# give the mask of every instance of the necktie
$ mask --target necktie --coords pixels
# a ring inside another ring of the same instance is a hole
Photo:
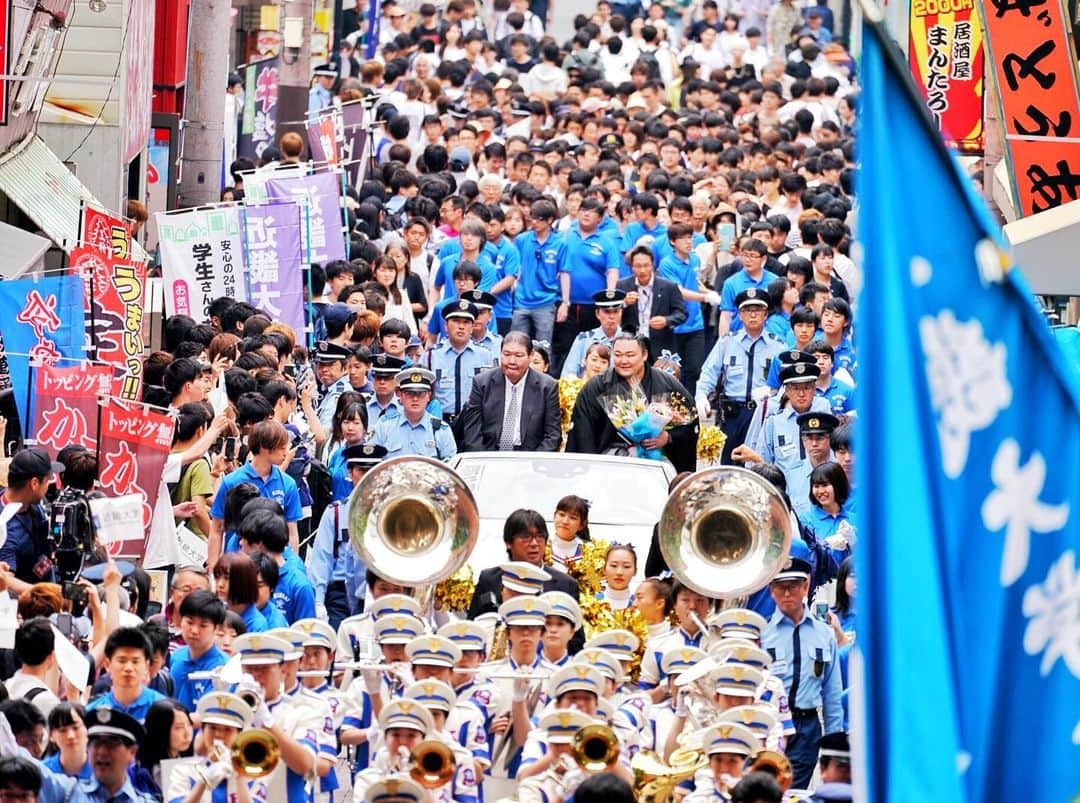
[[[748,355],[747,376],[747,380],[745,398],[746,402],[750,400],[753,387],[754,365],[753,367],[754,354],[758,340],[755,340],[751,345]]]
[[[641,306],[640,311],[640,317],[643,319],[639,321],[640,327],[647,328],[649,319],[651,316],[651,296],[649,286],[640,287]]]
[[[511,385],[511,397],[504,416],[503,426],[500,435],[499,450],[505,451],[512,450],[514,445],[515,427],[518,411],[518,389],[516,385]]]
[[[793,708],[799,707],[796,701],[800,683],[801,667],[801,649],[800,630],[798,625],[796,625],[793,632],[793,652],[792,665],[793,677],[789,697],[789,706]]]
[[[461,410],[461,363],[464,352],[462,352],[457,355],[455,362],[454,374],[455,382],[455,400],[453,412],[456,416]]]

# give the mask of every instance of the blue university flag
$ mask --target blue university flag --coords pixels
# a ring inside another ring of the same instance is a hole
[[[1077,376],[1065,363],[1023,277],[998,248],[997,232],[916,96],[903,62],[877,26],[865,25],[862,61],[859,222],[866,278],[859,305],[860,374],[858,483],[862,533],[857,554],[859,617],[856,661],[862,668],[864,698],[853,701],[856,743],[861,744],[869,800],[875,803],[1033,801],[1073,801],[1080,793],[1080,581],[1076,555],[1080,537],[1080,392]]]

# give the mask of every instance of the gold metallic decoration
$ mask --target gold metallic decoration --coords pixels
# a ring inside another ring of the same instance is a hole
[[[700,430],[697,445],[697,459],[710,463],[716,463],[720,460],[727,437],[717,425],[703,425]]]
[[[559,378],[557,385],[561,415],[561,422],[564,444],[569,429],[573,411],[579,394],[585,383],[584,379],[573,377]]]
[[[446,612],[464,612],[468,610],[475,590],[475,582],[471,565],[465,564],[452,575],[436,585],[434,596],[434,602],[436,609]]]
[[[237,736],[232,745],[230,757],[232,765],[237,774],[250,778],[260,778],[273,772],[280,760],[280,750],[276,739],[268,730],[256,728],[243,731]]]

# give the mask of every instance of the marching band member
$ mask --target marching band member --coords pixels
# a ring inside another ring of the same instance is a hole
[[[266,631],[267,635],[280,639],[288,645],[281,667],[283,680],[283,690],[286,695],[295,696],[301,692],[302,687],[299,681],[298,673],[300,668],[300,660],[303,655],[303,644],[306,637],[303,632],[295,630],[291,628],[278,628]]]
[[[371,784],[364,793],[363,803],[433,803],[431,797],[424,788],[407,776],[388,776]]]
[[[649,747],[659,753],[663,760],[667,760],[670,754],[665,748],[669,741],[669,735],[675,720],[676,712],[675,704],[679,697],[678,690],[674,685],[675,679],[681,674],[706,658],[706,652],[694,647],[685,647],[665,653],[661,661],[661,670],[664,674],[669,690],[668,698],[651,706],[649,719],[652,730],[652,740]]]
[[[730,723],[744,725],[751,730],[766,749],[782,752],[783,748],[783,735],[780,721],[772,709],[762,704],[736,706],[721,712],[716,719],[716,723]]]
[[[612,698],[616,713],[612,721],[614,726],[623,728],[627,734],[623,742],[632,754],[652,741],[648,717],[651,701],[648,694],[639,690],[630,680],[630,671],[641,645],[637,636],[628,630],[616,629],[599,634],[586,643],[586,647],[603,650],[614,656],[619,662],[621,669]]]
[[[641,614],[648,628],[648,641],[653,641],[670,633],[673,629],[669,616],[672,607],[670,586],[668,582],[651,576],[639,583],[634,592],[634,605]]]
[[[770,669],[772,660],[769,654],[755,644],[739,639],[723,638],[710,647],[710,653],[724,658],[728,663],[739,663],[760,670],[763,675],[763,682],[758,691],[757,701],[768,706],[776,715],[781,726],[781,751],[787,739],[796,732],[783,683]]]
[[[707,781],[699,776],[694,791],[684,799],[685,803],[709,803],[716,801],[729,802],[731,789],[742,776],[746,759],[762,748],[759,741],[752,731],[743,725],[724,723],[710,728],[705,734],[703,740],[705,753],[709,760],[709,776]]]
[[[622,610],[631,606],[634,601],[630,586],[637,569],[637,556],[632,544],[611,544],[605,553],[603,572],[603,588],[597,596],[610,606],[612,610]]]
[[[542,569],[530,563],[522,561],[509,561],[500,566],[502,573],[502,602],[521,596],[535,596],[540,595],[543,589],[543,585],[551,579],[551,575]]]
[[[639,687],[650,692],[650,696],[653,702],[658,702],[667,696],[667,686],[661,683],[663,676],[659,666],[662,655],[671,650],[688,646],[701,648],[704,635],[697,622],[704,621],[708,614],[711,603],[709,599],[677,581],[673,587],[671,595],[675,612],[680,625],[667,635],[648,641],[642,663]]]
[[[718,713],[735,707],[754,703],[763,680],[763,674],[760,670],[739,664],[723,664],[707,677],[714,691],[712,700]],[[690,714],[689,705],[691,690],[685,686],[678,696],[675,711],[675,715],[665,748],[665,755],[668,755],[678,747],[678,737],[683,731]],[[705,724],[698,722],[698,726]]]
[[[495,707],[498,691],[494,683],[483,674],[477,671],[486,654],[486,630],[472,621],[449,622],[439,629],[438,634],[447,638],[460,649],[461,655],[451,674],[451,683],[457,695],[458,707],[451,714],[452,727],[460,729],[459,723],[472,720],[469,707],[479,710],[484,742],[484,757],[490,766],[490,748],[489,729],[497,713]],[[466,744],[473,743],[473,738],[464,738]]]
[[[309,780],[314,774],[319,750],[318,739],[323,723],[313,717],[313,709],[302,701],[284,694],[282,665],[291,646],[281,639],[264,634],[243,634],[234,641],[234,654],[240,654],[243,670],[250,674],[256,685],[254,690],[260,699],[253,712],[252,725],[269,730],[278,743],[281,759],[287,768],[286,785],[289,803],[300,803],[313,800]]]
[[[425,635],[412,640],[406,647],[413,678],[417,681],[434,680],[446,684],[449,689],[454,665],[461,659],[462,650],[447,637],[436,635]],[[447,713],[445,728],[453,737],[461,748],[470,754],[470,762],[474,764],[474,778],[480,778],[491,762],[483,714],[476,705],[459,704],[455,694],[454,704]],[[436,724],[440,730],[444,728],[436,718]]]
[[[479,780],[482,776],[477,774],[471,751],[457,742],[454,736],[448,729],[448,717],[457,702],[451,687],[445,682],[433,680],[425,680],[413,683],[405,691],[404,698],[414,700],[424,706],[431,715],[434,727],[428,736],[444,743],[453,751],[456,769],[452,784],[453,800],[459,803],[479,800]]]
[[[384,580],[368,569],[368,590],[374,597],[372,603],[366,606],[365,612],[344,620],[338,628],[338,653],[357,661],[367,658],[374,658],[373,652],[375,644],[374,623],[380,616],[391,614],[412,616],[419,619],[422,614],[419,601],[403,592],[403,587]]]
[[[382,654],[382,662],[388,666],[385,670],[361,670],[367,692],[374,697],[380,693],[384,701],[388,701],[398,697],[412,680],[408,667],[408,658],[405,648],[408,643],[426,631],[421,619],[407,615],[394,614],[381,616],[375,620],[375,637]]]
[[[264,778],[245,778],[237,774],[230,761],[230,751],[237,736],[252,725],[252,709],[238,696],[225,692],[210,692],[200,699],[197,708],[197,715],[201,724],[201,745],[202,757],[178,763],[172,771],[164,799],[170,803],[218,803],[223,800],[238,803],[261,803],[268,799],[269,789]]]
[[[530,776],[520,782],[516,798],[521,803],[560,803],[568,797],[566,780],[572,780],[576,765],[572,757],[572,743],[578,730],[597,721],[576,709],[554,710],[547,713],[540,720],[540,737],[546,745],[550,757],[550,765],[547,772]]]
[[[542,640],[542,650],[541,655],[545,663],[553,669],[565,665],[570,659],[569,644],[575,633],[582,625],[582,613],[577,601],[567,593],[558,591],[550,591],[540,595],[540,599],[548,604],[551,610],[545,621],[545,628]]]

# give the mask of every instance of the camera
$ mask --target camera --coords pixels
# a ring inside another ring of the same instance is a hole
[[[93,527],[88,499],[85,492],[68,486],[61,491],[51,508],[48,545],[64,598],[71,600],[75,605],[86,604],[86,590],[77,583],[86,556],[92,551],[94,538]]]

